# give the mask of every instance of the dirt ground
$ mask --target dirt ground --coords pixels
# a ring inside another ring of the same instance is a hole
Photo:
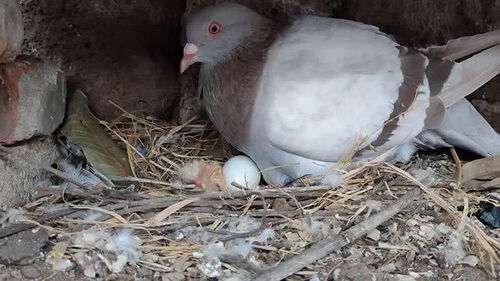
[[[189,9],[210,1],[189,1],[175,0],[120,1],[112,0],[52,0],[22,0],[26,34],[24,54],[60,61],[72,88],[82,88],[89,97],[91,109],[101,118],[111,120],[122,113],[108,101],[116,102],[127,111],[138,116],[152,115],[164,120],[170,118],[182,95],[197,88],[179,86],[178,65],[181,53],[181,15],[185,8]],[[494,280],[487,273],[484,259],[469,232],[465,250],[470,263],[447,266],[443,258],[443,248],[454,225],[448,214],[428,198],[419,201],[352,245],[305,268],[287,280],[385,280],[396,281],[425,280]],[[186,228],[181,222],[189,221],[190,226],[210,227],[216,224],[214,220],[226,222],[242,214],[245,209],[250,217],[260,218],[263,209],[244,198],[235,206],[214,200],[198,208],[186,208],[185,213],[172,215],[173,227],[166,229],[148,229],[140,233],[141,239],[160,249],[170,249],[155,254],[155,265],[164,265],[163,270],[133,263],[119,273],[110,273],[104,262],[96,261],[96,279],[89,279],[75,262],[63,272],[55,271],[47,261],[54,247],[63,241],[72,240],[61,233],[72,231],[82,223],[65,220],[47,222],[43,226],[0,240],[0,260],[4,265],[0,265],[0,280],[156,280],[161,281],[218,280],[207,276],[200,266],[201,261],[194,257],[195,250],[172,254],[170,248],[194,246],[186,239],[175,240],[176,231]],[[318,2],[321,11],[378,25],[404,43],[412,45],[442,43],[451,38],[500,28],[500,1],[490,0],[457,1],[453,0],[392,3],[380,0],[362,0],[326,2],[305,0],[300,2]],[[314,219],[310,219],[293,195],[273,199],[270,210],[276,214],[272,219],[276,237],[268,243],[257,244],[251,257],[271,264],[295,254],[314,241],[358,223],[367,215],[366,206],[384,207],[406,191],[381,184],[386,179],[379,174],[377,181],[368,181],[343,190],[340,195],[331,190],[312,199],[307,197],[304,204],[325,206]],[[194,131],[176,135],[166,127],[147,128],[152,121],[148,119],[137,128],[146,128],[141,136],[162,132],[156,139],[168,135],[174,139],[159,145],[160,154],[147,159],[164,169],[169,158],[179,165],[185,160],[198,157],[201,146],[175,143],[186,138],[196,138],[196,142],[209,142],[202,128],[194,126]],[[445,180],[435,191],[447,195],[453,207],[463,207],[463,193],[453,182],[455,167],[449,153],[435,153],[423,157],[434,163],[433,169]],[[67,208],[71,204],[91,204],[102,207],[116,199],[102,194],[89,198],[70,194],[65,197],[56,194],[38,197],[38,203],[25,208],[28,212],[45,213],[54,205]],[[472,96],[472,101],[496,128],[500,128],[500,76]],[[151,196],[182,198],[191,191],[166,194],[162,188],[137,186],[131,190]],[[62,253],[68,260],[81,251],[93,256],[104,255],[104,249],[71,247]],[[160,175],[158,180],[169,180],[176,176],[154,166],[144,168],[143,176]],[[127,213],[126,219],[132,223],[141,224],[160,210],[155,210],[145,214]],[[223,270],[232,272],[245,271],[237,266],[223,260]],[[209,223],[197,221],[199,215],[207,216],[217,216]],[[173,147],[190,156],[184,158],[170,154]],[[498,238],[491,228],[481,225],[483,230]],[[323,229],[311,231],[315,223]],[[47,234],[43,228],[54,230]],[[189,148],[197,153],[185,152]]]

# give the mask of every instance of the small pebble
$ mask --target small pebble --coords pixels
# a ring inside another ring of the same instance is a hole
[[[184,274],[182,273],[177,272],[173,273],[165,273],[161,275],[162,281],[184,281],[186,278]]]
[[[417,280],[413,277],[409,275],[405,275],[395,274],[397,275],[393,275],[391,276],[395,278],[390,280],[405,281],[413,281]]]
[[[443,223],[439,224],[436,228],[436,231],[440,233],[441,234],[445,235],[450,234],[453,230],[452,228],[447,225]]]
[[[460,264],[464,264],[468,265],[472,267],[475,267],[479,262],[478,258],[477,257],[473,255],[470,255],[466,257],[460,262]]]
[[[409,226],[414,226],[418,224],[418,221],[414,219],[411,219],[407,220],[406,224]]]
[[[36,266],[32,265],[28,265],[21,267],[21,272],[24,277],[30,279],[34,279],[39,277],[43,274]]]
[[[394,263],[388,263],[390,264],[386,264],[380,267],[379,270],[383,272],[392,272],[396,271],[396,267]]]
[[[84,275],[89,278],[94,278],[96,277],[96,273],[95,269],[91,266],[84,268]]]
[[[432,240],[436,237],[438,233],[434,230],[432,226],[425,224],[420,226],[420,230],[418,233],[419,235],[423,237],[427,240]]]
[[[367,236],[369,238],[374,241],[378,241],[379,240],[381,236],[381,232],[379,230],[375,229],[374,229],[368,233]]]

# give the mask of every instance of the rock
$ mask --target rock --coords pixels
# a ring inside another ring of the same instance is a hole
[[[338,268],[334,272],[333,277],[334,275],[334,280],[349,280],[353,281],[370,280],[379,280],[377,277],[377,274],[368,268],[366,264],[360,262],[352,261],[353,262],[344,263]],[[383,280],[381,277],[380,281]]]
[[[44,247],[48,241],[48,233],[43,229],[38,229],[34,230],[30,230],[19,233],[0,240],[0,263],[10,265],[25,265],[31,263],[42,255],[42,247]]]
[[[96,276],[96,272],[94,268],[90,266],[88,267],[86,267],[83,272],[86,277],[91,278],[95,278]]]
[[[468,265],[472,267],[475,267],[479,262],[478,258],[477,257],[473,255],[468,255],[470,256],[466,256],[463,260],[458,263],[463,264],[464,264]]]
[[[380,239],[381,235],[380,231],[376,229],[374,229],[368,233],[367,236],[369,238],[374,241],[378,241]]]
[[[437,226],[436,226],[435,230],[441,234],[445,235],[449,234],[454,230],[451,227],[443,223],[441,223]]]
[[[189,69],[180,77],[179,82],[179,88],[180,96],[178,104],[175,109],[173,118],[181,124],[185,123],[189,120],[194,117],[202,117],[200,108],[201,102],[198,96],[197,88],[199,67],[198,65],[193,65],[195,66]]]
[[[412,218],[412,219],[407,220],[406,223],[408,226],[416,226],[419,222],[416,220]]]
[[[384,272],[393,272],[397,270],[396,265],[393,263],[389,263],[387,264],[386,264],[378,268],[379,271]]]
[[[388,280],[393,281],[415,281],[416,279],[411,276],[407,275],[404,275],[397,274],[389,276]]]
[[[23,24],[23,20],[18,0],[0,0],[0,63],[10,62],[14,60],[16,56],[20,53],[24,35]]]
[[[62,122],[64,118],[66,102],[66,91],[65,78],[56,65],[38,60],[30,58],[28,59],[19,59],[15,62],[7,64],[0,65],[0,79],[3,83],[0,86],[0,143],[12,143],[18,141],[26,140],[34,136],[45,135],[50,135]]]
[[[41,270],[34,265],[26,265],[22,267],[21,268],[21,272],[24,277],[30,279],[34,279],[40,277],[43,273]]]
[[[428,241],[430,241],[437,237],[439,235],[434,229],[432,225],[428,224],[423,224],[422,226],[421,224],[418,234],[423,237]]]
[[[164,119],[169,116],[174,104],[178,101],[177,84],[182,48],[180,41],[180,28],[181,16],[186,0],[150,0],[146,1],[136,0],[124,1],[94,0],[90,1],[72,0],[22,0],[22,9],[25,20],[25,40],[23,46],[23,54],[31,55],[45,59],[61,58],[61,67],[68,76],[68,83],[88,94],[90,108],[99,119],[110,121],[124,113],[109,102],[111,100],[130,113],[140,116],[151,116]]]
[[[183,281],[187,278],[186,277],[183,273],[178,272],[174,272],[176,273],[164,273],[161,275],[162,281]]]
[[[46,173],[18,158],[0,153],[0,209],[7,209],[25,204],[29,202],[35,194],[35,190],[37,186],[44,185],[43,180],[50,176]],[[32,139],[20,145],[11,147],[18,153],[29,159],[34,163],[40,165],[50,165],[54,163],[60,155],[56,145],[56,141],[51,137],[44,137]]]

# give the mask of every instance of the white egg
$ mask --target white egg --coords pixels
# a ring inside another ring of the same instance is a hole
[[[254,189],[260,184],[261,174],[256,164],[247,156],[240,155],[231,158],[224,164],[223,169],[223,173],[227,183],[229,187],[235,187],[230,184],[234,182],[240,185],[246,187],[250,189]]]

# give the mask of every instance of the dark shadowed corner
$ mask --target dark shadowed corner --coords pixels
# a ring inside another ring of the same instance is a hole
[[[44,58],[61,60],[70,85],[81,89],[88,95],[91,109],[98,117],[109,121],[121,113],[117,108],[110,104],[108,100],[113,101],[131,113],[166,118],[175,103],[177,94],[177,65],[181,55],[181,45],[179,41],[180,25],[180,17],[184,7],[184,0],[163,1],[159,0],[139,1],[67,1],[57,0],[55,1],[23,1],[23,15],[25,19],[25,44],[22,52]]]

